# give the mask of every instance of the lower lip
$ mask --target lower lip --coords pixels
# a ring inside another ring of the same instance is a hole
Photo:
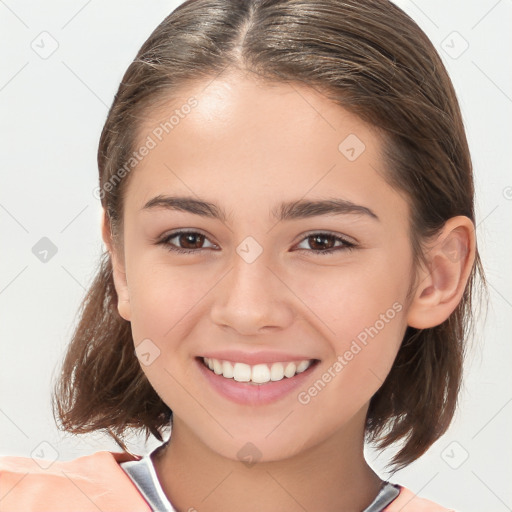
[[[235,381],[216,374],[204,365],[202,358],[195,360],[198,365],[200,372],[218,393],[236,403],[244,405],[262,405],[274,402],[284,397],[302,385],[316,367],[318,362],[316,361],[310,365],[307,370],[298,374],[291,378],[286,377],[279,381],[273,381],[263,384],[253,384]]]

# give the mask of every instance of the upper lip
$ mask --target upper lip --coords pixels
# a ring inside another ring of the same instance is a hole
[[[316,359],[302,354],[282,353],[269,351],[251,352],[252,353],[232,350],[230,350],[203,353],[201,357],[211,358],[223,361],[229,361],[234,363],[238,362],[250,365],[281,362],[289,362],[307,360],[314,360]]]

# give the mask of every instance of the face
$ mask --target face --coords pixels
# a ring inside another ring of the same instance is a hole
[[[362,121],[313,90],[296,85],[265,85],[247,77],[233,75],[192,86],[150,115],[139,133],[139,161],[125,188],[123,227],[124,257],[116,255],[116,281],[121,315],[130,322],[142,369],[161,398],[173,411],[175,420],[215,452],[231,459],[240,458],[239,449],[252,442],[262,460],[280,460],[312,447],[362,422],[369,401],[389,373],[406,328],[407,298],[413,272],[412,250],[409,235],[409,211],[405,199],[385,182],[379,135]],[[266,380],[275,379],[265,383],[243,382],[246,378]],[[207,368],[202,357],[208,357],[214,370]]]

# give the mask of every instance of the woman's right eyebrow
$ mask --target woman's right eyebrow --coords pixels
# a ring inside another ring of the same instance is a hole
[[[283,202],[271,211],[272,216],[279,221],[294,220],[326,215],[364,215],[375,220],[380,221],[379,217],[369,208],[341,198],[330,198],[319,200],[306,200],[302,199],[288,202]],[[229,217],[223,209],[211,202],[187,196],[178,196],[158,195],[147,202],[141,210],[164,209],[183,211],[210,218],[218,219],[227,224]]]

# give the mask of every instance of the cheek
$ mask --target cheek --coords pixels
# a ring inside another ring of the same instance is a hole
[[[310,418],[316,418],[318,428],[328,427],[328,423],[334,428],[350,418],[369,401],[382,385],[391,369],[405,332],[406,325],[404,307],[398,302],[394,302],[390,308],[384,310],[377,320],[367,320],[367,318],[374,319],[374,315],[361,315],[353,322],[349,311],[345,311],[342,315],[348,319],[344,324],[340,323],[336,338],[331,338],[331,345],[335,353],[324,361],[320,372],[298,392],[297,399],[300,404],[306,407]]]
[[[132,330],[136,332],[135,339],[153,336],[158,339],[169,336],[173,331],[182,329],[187,322],[187,316],[194,313],[194,308],[198,305],[208,289],[212,288],[216,280],[209,278],[207,274],[197,272],[193,265],[172,267],[167,263],[152,262],[147,264],[142,259],[130,269],[129,277],[130,301],[132,316]]]
[[[402,250],[397,249],[397,253],[375,253],[373,257],[346,267],[333,268],[329,273],[319,271],[313,280],[309,277],[296,286],[304,291],[303,299],[321,319],[320,325],[329,343],[329,354],[325,362],[325,377],[330,391],[325,393],[325,399],[332,402],[333,408],[341,398],[345,407],[356,406],[370,399],[384,381],[391,368],[402,341],[406,327],[406,298],[409,287],[409,272],[412,262],[406,247]],[[322,390],[324,382],[320,382],[317,387]],[[319,392],[315,387],[311,393]]]
[[[132,336],[136,347],[141,347],[137,352],[148,352],[152,355],[149,364],[144,364],[144,359],[140,357],[141,367],[152,386],[167,404],[172,404],[173,411],[187,411],[190,407],[189,394],[182,392],[190,366],[182,363],[190,357],[190,346],[186,341],[190,339],[190,333],[194,328],[195,322],[191,321],[199,310],[198,307],[207,290],[213,286],[215,279],[210,284],[208,277],[195,271],[192,266],[183,266],[171,267],[168,263],[160,262],[154,260],[150,263],[141,258],[131,267],[130,295]]]
[[[338,271],[328,282],[319,280],[310,291],[310,301],[315,297],[322,297],[321,301],[316,301],[316,306],[330,328],[329,340],[334,353],[325,363],[322,374],[314,382],[310,382],[298,398],[300,403],[309,407],[312,415],[322,415],[322,410],[336,410],[348,417],[369,401],[382,384],[390,371],[402,341],[406,327],[406,298],[409,287],[409,270],[412,264],[407,245],[393,253],[381,253],[360,266],[354,265],[345,271]]]
[[[293,289],[301,299],[315,314],[319,320],[318,324],[327,338],[333,340],[334,348],[338,351],[345,349],[347,341],[359,337],[364,341],[366,331],[375,327],[380,331],[386,331],[400,334],[405,320],[399,312],[405,309],[405,301],[409,285],[407,269],[411,262],[402,260],[391,264],[392,258],[381,254],[374,258],[344,266],[319,268],[295,277],[293,283]]]

